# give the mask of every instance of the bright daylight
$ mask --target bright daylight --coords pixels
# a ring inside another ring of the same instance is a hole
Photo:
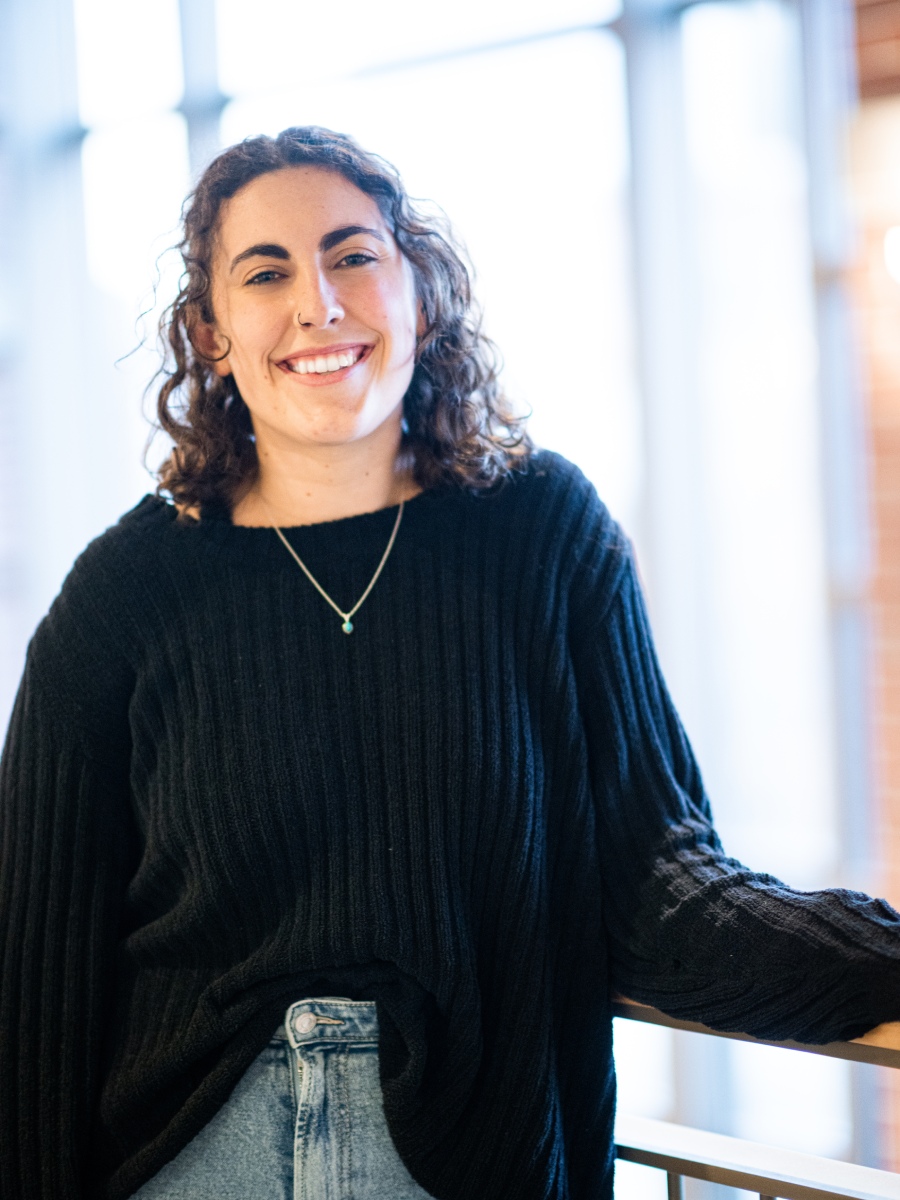
[[[442,10],[401,0],[319,6],[264,0],[4,0],[0,17],[0,1197],[21,1200],[900,1200],[900,0],[463,0]]]

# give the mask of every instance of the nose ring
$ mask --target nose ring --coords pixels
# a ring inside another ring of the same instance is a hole
[[[302,325],[302,315],[299,311],[297,314],[297,319],[298,325]]]

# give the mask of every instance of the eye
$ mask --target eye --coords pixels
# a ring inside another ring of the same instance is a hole
[[[246,280],[246,285],[256,285],[269,283],[274,281],[283,277],[281,272],[271,268],[258,272]]]
[[[351,252],[340,259],[335,265],[339,267],[345,266],[354,267],[377,261],[377,256],[361,252]]]

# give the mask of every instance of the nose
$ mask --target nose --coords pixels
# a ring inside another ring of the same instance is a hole
[[[321,270],[313,268],[298,279],[292,300],[294,316],[299,326],[306,328],[326,328],[339,322],[345,314],[332,284]]]

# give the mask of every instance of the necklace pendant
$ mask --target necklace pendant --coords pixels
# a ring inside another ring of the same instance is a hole
[[[277,525],[272,527],[276,534],[309,581],[320,595],[330,606],[335,613],[342,617],[341,630],[348,635],[355,629],[350,617],[358,610],[368,597],[379,577],[392,550],[403,514],[405,501],[401,501],[389,540],[381,559],[367,587],[348,615],[343,612],[315,578],[289,542],[284,533]]]

